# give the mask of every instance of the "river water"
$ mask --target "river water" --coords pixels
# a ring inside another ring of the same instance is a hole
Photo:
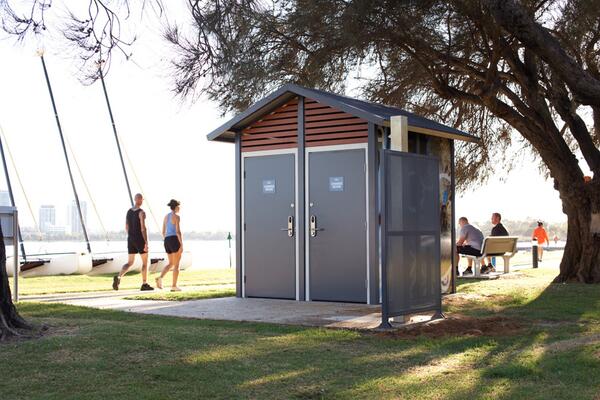
[[[226,268],[230,266],[230,253],[227,240],[184,240],[184,250],[192,253],[193,261],[192,268]],[[41,254],[82,251],[86,250],[85,243],[73,241],[53,241],[49,242],[39,241],[27,241],[25,244],[25,251],[29,254]],[[92,241],[91,246],[94,253],[115,252],[122,253],[127,251],[127,246],[125,241]],[[159,241],[151,241],[149,247],[151,253],[160,253],[164,252],[163,242]],[[525,251],[531,249],[531,241],[519,241],[518,246],[518,250]],[[553,250],[563,249],[565,242],[560,240],[556,244],[552,241],[548,249]],[[235,241],[231,240],[231,266],[235,267]],[[8,255],[12,254],[9,246]]]
[[[230,264],[228,241],[224,240],[184,240],[184,251],[191,251],[193,259],[192,268],[228,268]],[[68,241],[52,241],[48,242],[40,241],[28,241],[24,243],[27,255],[69,252],[86,251],[86,246],[84,242]],[[127,251],[127,245],[125,241],[91,241],[91,246],[93,253],[116,252],[123,253]],[[149,246],[150,253],[164,253],[164,248],[162,241],[150,241]],[[235,241],[231,240],[231,265],[235,267]],[[11,246],[8,246],[7,251],[8,255],[12,254]]]

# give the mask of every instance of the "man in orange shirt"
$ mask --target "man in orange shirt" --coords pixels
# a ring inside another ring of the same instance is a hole
[[[543,226],[543,222],[539,221],[538,221],[537,225],[539,225],[535,229],[532,236],[532,239],[537,239],[538,245],[538,261],[542,262],[543,248],[543,244],[545,243],[549,244],[549,239],[547,233],[544,228]]]

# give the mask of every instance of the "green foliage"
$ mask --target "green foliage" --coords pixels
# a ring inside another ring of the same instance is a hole
[[[176,93],[190,98],[203,93],[220,104],[224,112],[242,110],[275,88],[289,82],[341,93],[350,88],[371,100],[401,107],[478,135],[482,141],[477,145],[458,143],[457,177],[461,187],[509,170],[515,157],[514,147],[528,146],[541,157],[555,179],[564,174],[581,181],[582,171],[570,153],[583,149],[584,159],[592,169],[596,168],[600,155],[590,144],[590,135],[598,136],[583,116],[587,113],[597,114],[600,110],[582,107],[573,97],[562,78],[577,73],[590,74],[600,83],[597,31],[598,7],[591,7],[582,1],[503,2],[506,19],[524,14],[536,29],[545,24],[555,29],[547,32],[563,54],[573,59],[571,74],[557,67],[562,60],[545,58],[538,44],[515,39],[533,31],[501,24],[501,19],[492,12],[499,1],[437,0],[414,1],[357,0],[349,1],[309,0],[250,1],[227,0],[216,2],[195,2],[192,6],[193,28],[187,36],[175,25],[165,35],[179,54],[173,63]],[[511,136],[513,131],[519,132],[526,141],[520,143]],[[548,40],[543,44],[549,48],[555,44]]]
[[[44,277],[22,278],[19,281],[20,295],[37,295],[58,293],[81,292],[104,291],[113,291],[112,287],[113,275],[88,276],[86,275],[70,275],[66,276],[50,276]],[[226,269],[207,269],[189,270],[181,271],[178,285],[183,286],[228,285],[235,283],[235,270],[228,268]],[[120,290],[139,289],[141,282],[141,277],[139,273],[128,273],[121,281]],[[159,275],[151,273],[149,282],[154,283],[154,278]],[[169,282],[166,278],[165,285]],[[166,277],[170,279],[170,274]]]
[[[210,286],[201,290],[196,290],[177,292],[169,292],[167,287],[166,291],[148,294],[124,297],[125,299],[140,300],[155,300],[178,301],[198,300],[203,299],[227,297],[231,297],[236,295],[235,289],[234,287],[230,287],[215,289],[211,289]]]

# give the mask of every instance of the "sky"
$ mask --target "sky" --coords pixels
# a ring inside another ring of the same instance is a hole
[[[115,54],[106,82],[119,136],[134,168],[128,168],[133,190],[144,192],[151,231],[158,230],[152,215],[159,221],[168,210],[166,204],[172,198],[182,201],[182,229],[188,231],[228,231],[234,229],[234,145],[206,141],[206,134],[226,121],[231,115],[223,116],[217,105],[203,98],[193,101],[184,101],[174,95],[170,63],[175,55],[161,37],[161,25],[155,16],[144,18],[144,24],[132,22],[138,38],[133,47],[131,60]],[[65,161],[37,49],[43,48],[61,123],[76,160],[71,161],[80,198],[88,202],[88,224],[91,231],[123,229],[125,212],[130,205],[100,81],[87,87],[80,82],[76,59],[55,38],[35,39],[19,45],[12,37],[0,36],[0,122],[28,199],[37,218],[40,204],[54,204],[57,208],[57,225],[67,224],[67,209],[73,198]],[[492,211],[500,211],[506,219],[536,218],[554,222],[564,221],[558,194],[538,172],[536,161],[526,159],[501,181],[496,178],[484,185],[460,194],[456,204],[457,217],[464,215],[474,222],[487,220]],[[17,183],[15,169],[8,163],[22,226],[33,226],[26,199]],[[169,1],[164,14],[171,22],[188,23],[188,12],[184,2]],[[66,13],[65,4],[56,0],[55,14]],[[7,188],[2,176],[0,189]],[[84,190],[87,183],[91,196]],[[100,217],[94,214],[94,203]]]

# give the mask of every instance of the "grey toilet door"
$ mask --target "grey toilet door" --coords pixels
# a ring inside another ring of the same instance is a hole
[[[245,297],[259,297],[296,299],[296,259],[295,248],[296,244],[295,219],[295,154],[281,154],[279,155],[244,157],[244,221],[245,225],[243,249],[244,253]]]
[[[308,204],[306,213],[308,220],[309,292],[310,300],[353,302],[367,302],[366,276],[367,264],[366,231],[367,227],[366,214],[366,197],[365,152],[362,148],[350,150],[320,151],[308,153]]]

